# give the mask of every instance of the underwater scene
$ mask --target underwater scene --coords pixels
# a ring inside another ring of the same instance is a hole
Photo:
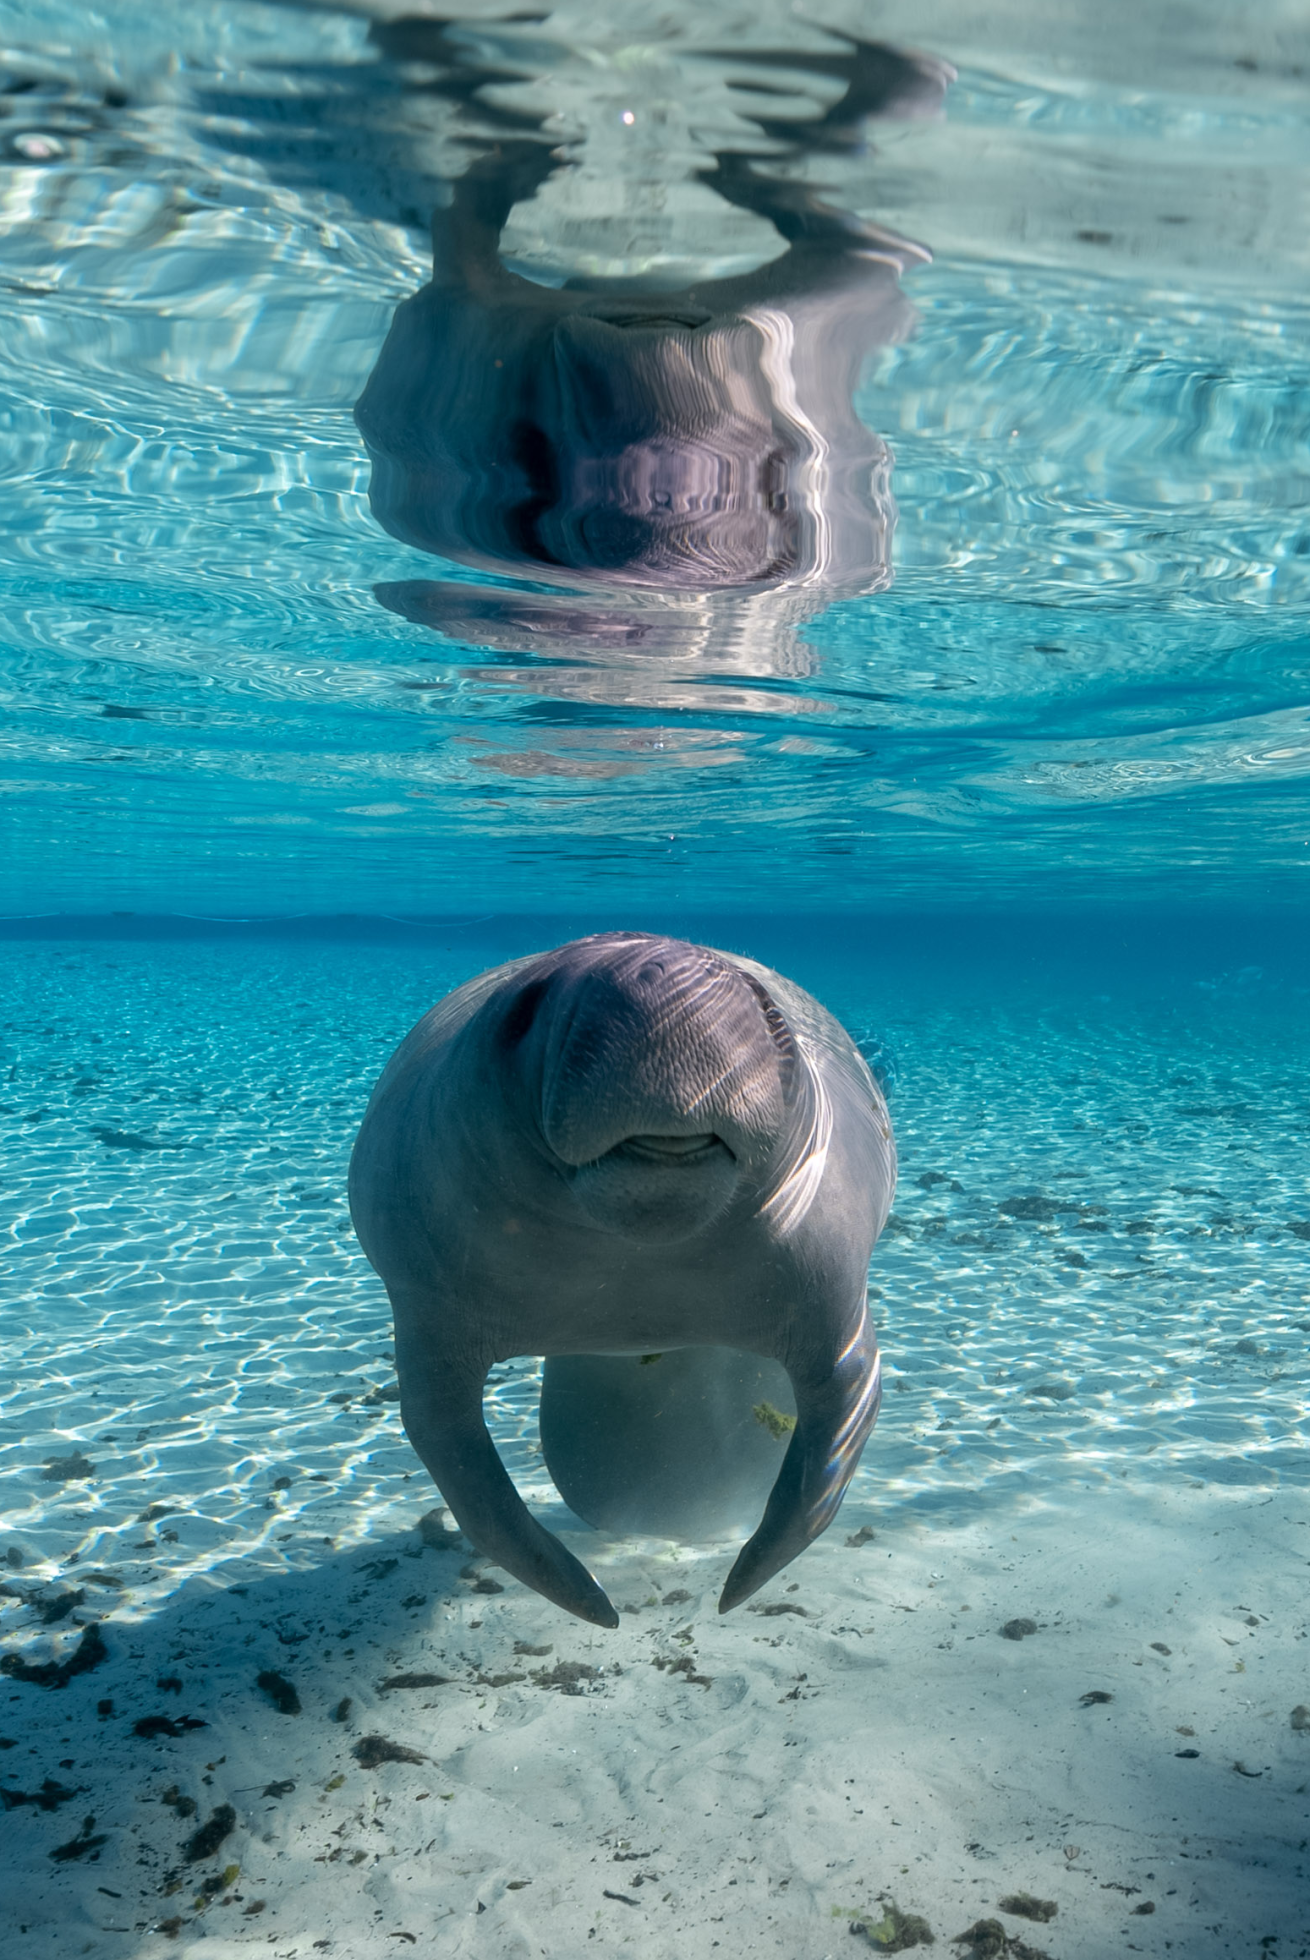
[[[1301,5],[813,0],[610,1],[266,0],[0,0],[0,660],[0,969],[0,1933],[16,1960],[450,1957],[818,1960],[928,1948],[964,1960],[1310,1957],[1310,126],[1310,19]]]

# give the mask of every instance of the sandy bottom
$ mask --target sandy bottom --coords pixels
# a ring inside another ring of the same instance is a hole
[[[1117,993],[901,971],[797,973],[890,1059],[903,1182],[871,1275],[889,1382],[884,1411],[837,1525],[754,1603],[721,1621],[715,1601],[732,1552],[606,1541],[569,1519],[539,1461],[532,1361],[498,1371],[487,1407],[501,1450],[534,1509],[595,1568],[624,1616],[616,1634],[593,1633],[418,1523],[439,1500],[398,1426],[385,1297],[352,1240],[341,1197],[349,1145],[371,1083],[397,1037],[443,988],[489,959],[361,949],[51,944],[2,949],[10,1017],[3,1030],[6,1234],[0,1243],[7,1376],[0,1388],[0,1922],[16,1960],[196,1953],[562,1955],[624,1944],[645,1960],[906,1950],[918,1918],[960,1960],[1310,1954],[1310,1457],[1305,1446],[1310,1288],[1305,997],[1247,970]],[[1025,1893],[1055,1909],[1037,1920],[1002,1905]],[[950,1943],[988,1919],[1004,1930]]]
[[[36,1793],[48,1777],[70,1792],[53,1816],[31,1803],[8,1812],[0,1911],[16,1956],[265,1953],[565,1955],[606,1946],[683,1960],[720,1950],[809,1960],[876,1947],[902,1914],[923,1917],[941,1946],[985,1918],[1054,1960],[1102,1960],[1107,1953],[1310,1954],[1310,1646],[1306,1646],[1310,1508],[1304,1496],[1139,1492],[1129,1483],[1079,1502],[1027,1503],[980,1526],[862,1530],[854,1511],[749,1608],[721,1621],[714,1600],[726,1555],[587,1543],[625,1615],[610,1636],[567,1621],[514,1583],[480,1593],[492,1573],[460,1549],[429,1549],[416,1530],[236,1593],[202,1578],[136,1624],[127,1601],[105,1626],[106,1660],[61,1688],[10,1680],[3,1706],[3,1784]],[[151,1715],[206,1725],[148,1739],[134,1725]],[[1018,1893],[1055,1908],[1044,1924],[1001,1908]],[[375,1737],[418,1757],[367,1765]],[[215,1818],[229,1829],[199,1857],[192,1835]],[[53,1849],[90,1837],[92,1850],[52,1862]]]

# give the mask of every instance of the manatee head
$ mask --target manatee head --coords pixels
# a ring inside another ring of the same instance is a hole
[[[520,509],[520,542],[525,554],[562,567],[697,589],[777,582],[795,570],[800,534],[793,476],[796,438],[781,422],[762,369],[762,340],[752,322],[663,318],[635,309],[567,314],[555,324],[533,407],[521,433],[521,460],[531,480],[531,495]]]
[[[679,592],[771,588],[811,569],[818,527],[808,480],[812,436],[780,403],[769,370],[774,351],[753,319],[656,311],[652,302],[540,304],[535,317],[515,308],[467,315],[435,286],[403,306],[356,413],[374,463],[369,497],[375,516],[394,536],[456,561]]]
[[[609,934],[574,943],[517,975],[482,1010],[515,1119],[534,1139],[587,1221],[604,1231],[646,1243],[682,1241],[712,1225],[740,1195],[759,1192],[787,1147],[799,1059],[786,1024],[761,984],[705,948],[666,938]]]

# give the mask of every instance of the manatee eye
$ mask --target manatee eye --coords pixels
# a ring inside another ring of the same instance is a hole
[[[518,993],[501,1023],[498,1033],[499,1044],[507,1052],[518,1046],[531,1029],[538,1008],[547,990],[547,983],[543,980],[535,980],[525,985]]]

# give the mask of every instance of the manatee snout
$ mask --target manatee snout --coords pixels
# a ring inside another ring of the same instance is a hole
[[[709,1228],[727,1209],[737,1193],[741,1174],[736,1156],[722,1139],[712,1133],[698,1133],[688,1136],[633,1134],[593,1162],[577,1167],[570,1179],[571,1192],[586,1215],[600,1228],[645,1244],[677,1241]]]
[[[698,948],[667,941],[654,953],[635,946],[626,957],[584,962],[556,977],[538,1009],[519,1075],[537,1110],[543,1142],[562,1164],[592,1174],[604,1165],[606,1178],[689,1184],[693,1176],[726,1191],[725,1177],[765,1175],[787,1121],[784,1058],[758,994],[729,962]]]

